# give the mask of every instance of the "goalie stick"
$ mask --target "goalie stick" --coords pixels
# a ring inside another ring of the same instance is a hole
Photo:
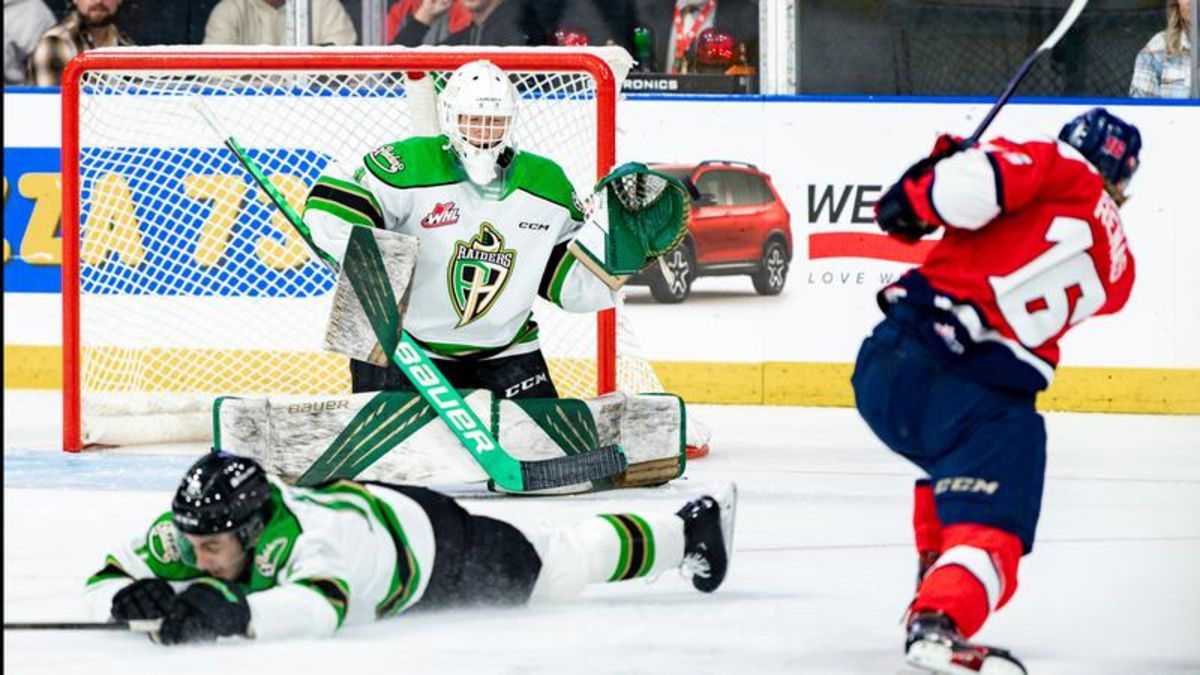
[[[512,492],[526,492],[566,486],[615,476],[626,468],[627,462],[620,446],[601,447],[587,452],[547,460],[521,461],[509,455],[485,425],[407,332],[400,331],[399,340],[395,337],[399,323],[399,310],[374,239],[356,226],[352,231],[346,254],[347,274],[382,347],[474,459],[500,489]],[[201,97],[194,97],[195,108],[310,248],[328,269],[337,273],[341,266],[333,256],[317,246],[308,227],[232,135],[226,132]]]

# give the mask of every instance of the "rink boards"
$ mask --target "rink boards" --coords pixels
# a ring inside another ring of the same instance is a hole
[[[859,343],[879,317],[872,294],[919,259],[921,251],[899,249],[881,239],[871,221],[871,206],[895,175],[927,151],[939,130],[968,134],[989,107],[984,100],[769,98],[744,99],[640,97],[621,102],[618,113],[618,159],[686,163],[714,159],[752,162],[769,175],[791,215],[794,251],[788,283],[780,297],[755,296],[746,277],[700,278],[687,302],[671,306],[652,303],[644,288],[629,289],[627,308],[643,350],[668,388],[697,402],[850,405],[848,374]],[[1143,136],[1142,167],[1131,188],[1134,197],[1121,212],[1139,273],[1132,298],[1120,315],[1088,321],[1063,340],[1063,369],[1042,404],[1053,409],[1200,413],[1200,305],[1192,295],[1200,286],[1200,270],[1191,259],[1200,248],[1200,220],[1191,195],[1198,181],[1194,158],[1200,155],[1200,106],[1104,101],[1111,110],[1140,126]],[[59,98],[51,89],[5,93],[5,317],[5,387],[58,387],[60,330],[56,241]],[[1096,103],[1091,101],[1023,101],[1002,111],[991,131],[1019,137],[1056,132],[1063,122]]]

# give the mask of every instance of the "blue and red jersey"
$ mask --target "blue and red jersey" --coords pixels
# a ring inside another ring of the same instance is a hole
[[[948,358],[969,377],[1008,389],[1035,392],[1049,386],[1060,357],[1058,341],[1069,329],[1090,316],[1113,313],[1121,309],[1128,299],[1136,272],[1122,227],[1118,205],[1106,191],[1103,179],[1089,162],[1071,146],[1051,139],[1020,143],[998,138],[987,143],[939,161],[929,173],[903,184],[918,218],[943,227],[945,233],[925,262],[879,293],[880,306],[891,316],[908,320],[946,349]]]

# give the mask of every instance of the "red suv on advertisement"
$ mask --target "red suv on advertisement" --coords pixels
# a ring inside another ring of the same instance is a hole
[[[680,303],[689,295],[693,281],[699,276],[748,275],[759,295],[777,295],[783,290],[793,250],[789,214],[767,174],[745,162],[710,160],[694,164],[650,164],[650,168],[678,178],[695,187],[688,234],[680,246],[632,279],[633,284],[648,285],[654,300],[663,303]]]

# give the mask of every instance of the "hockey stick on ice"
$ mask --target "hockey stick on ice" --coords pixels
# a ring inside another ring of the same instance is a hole
[[[158,632],[162,623],[161,619],[153,619],[149,620],[114,621],[106,622],[25,622],[3,623],[4,630],[108,630],[151,633]]]
[[[1073,0],[1063,17],[1052,33],[1040,44],[1036,50],[1025,59],[998,99],[970,137],[963,142],[960,147],[965,149],[976,145],[984,132],[990,125],[1002,107],[1006,104],[1020,84],[1028,74],[1038,59],[1045,53],[1054,48],[1075,22],[1086,6],[1088,0]]]
[[[406,332],[401,332],[398,342],[395,336],[399,320],[398,309],[376,244],[369,234],[354,227],[346,251],[347,274],[379,340],[393,361],[498,487],[511,492],[523,492],[566,486],[613,476],[624,470],[627,462],[620,446],[603,447],[588,452],[546,460],[520,461],[509,455],[439,370]],[[316,244],[308,227],[232,135],[228,134],[201,98],[195,97],[195,108],[294,228],[308,246],[332,272],[341,267],[335,258]]]

